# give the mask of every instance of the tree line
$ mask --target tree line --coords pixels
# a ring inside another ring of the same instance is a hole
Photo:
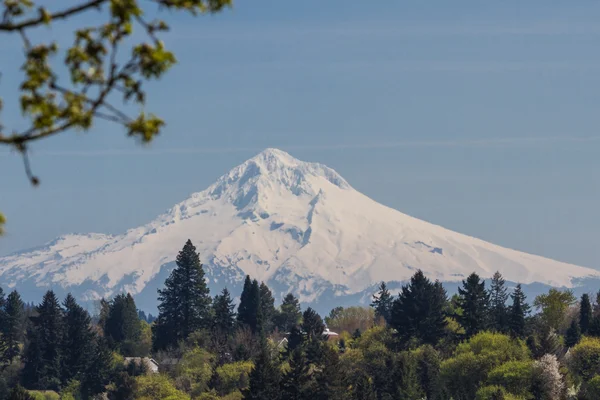
[[[0,288],[0,399],[259,399],[263,400],[342,399],[470,400],[501,399],[600,399],[600,291],[593,301],[587,293],[578,302],[570,290],[551,289],[533,300],[533,312],[520,285],[510,289],[499,272],[494,275],[489,286],[475,272],[464,280],[456,295],[449,298],[442,284],[417,271],[395,296],[382,282],[369,307],[335,307],[324,319],[310,307],[302,311],[298,298],[288,293],[277,307],[269,286],[247,276],[237,305],[227,289],[211,298],[197,250],[189,240],[177,256],[176,265],[158,293],[159,313],[156,317],[139,311],[131,294],[124,293],[100,302],[93,316],[69,294],[62,302],[49,290],[36,307],[25,305],[16,289],[6,295]],[[159,363],[160,374],[152,374],[143,357],[151,357]],[[326,325],[340,333],[336,338],[325,335]]]

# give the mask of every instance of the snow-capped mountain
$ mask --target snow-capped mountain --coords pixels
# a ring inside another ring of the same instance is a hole
[[[546,285],[572,287],[585,278],[600,279],[598,271],[508,249],[419,220],[382,205],[353,189],[339,174],[324,165],[299,161],[283,151],[268,149],[234,168],[206,190],[194,194],[148,224],[115,236],[96,234],[62,236],[43,246],[0,258],[0,279],[3,285],[38,294],[51,287],[60,292],[70,291],[84,300],[92,300],[126,290],[136,294],[142,306],[154,308],[156,292],[172,267],[175,257],[187,239],[191,239],[200,253],[213,292],[225,286],[236,291],[246,274],[268,283],[278,296],[292,291],[305,303],[317,303],[324,298],[351,296],[356,299],[370,295],[373,285],[380,281],[397,282],[404,281],[420,268],[431,278],[447,282],[460,281],[473,271],[488,278],[498,269],[508,281],[528,284],[538,282]]]

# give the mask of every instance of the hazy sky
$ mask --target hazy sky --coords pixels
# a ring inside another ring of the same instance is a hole
[[[303,160],[318,161],[333,167],[357,189],[378,201],[406,213],[494,243],[582,265],[600,268],[600,89],[600,3],[588,1],[353,1],[253,1],[238,1],[234,9],[221,15],[196,18],[176,17],[166,43],[177,55],[179,63],[165,79],[150,86],[148,111],[157,111],[169,123],[163,135],[146,150],[127,138],[120,127],[103,122],[86,134],[73,133],[32,146],[33,168],[43,181],[40,188],[32,189],[25,178],[19,156],[0,152],[0,209],[8,216],[7,235],[0,239],[0,255],[46,242],[61,234],[73,232],[118,233],[147,222],[193,192],[203,190],[219,176],[266,147],[278,147]],[[20,51],[18,38],[1,37],[0,44],[0,94],[6,102],[0,121],[8,127],[20,124],[18,107],[9,97],[16,95]],[[61,25],[44,34],[64,37],[70,26]]]

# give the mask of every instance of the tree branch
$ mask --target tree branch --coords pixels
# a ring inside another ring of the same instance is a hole
[[[87,10],[91,8],[97,8],[108,0],[91,0],[82,4],[50,15],[50,20],[56,20],[68,18],[70,16]],[[10,32],[36,26],[45,23],[48,17],[49,16],[41,15],[38,17],[23,21],[19,23],[4,22],[0,24],[0,31]]]

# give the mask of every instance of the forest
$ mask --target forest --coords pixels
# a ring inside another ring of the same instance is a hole
[[[158,293],[158,317],[139,311],[131,294],[123,293],[101,300],[91,313],[70,295],[61,301],[50,289],[37,305],[25,304],[16,290],[6,293],[0,288],[0,399],[62,399],[227,400],[250,399],[272,400],[333,399],[468,400],[533,399],[550,400],[573,399],[600,399],[600,294],[575,298],[570,290],[552,289],[529,302],[520,285],[509,287],[497,271],[489,285],[474,272],[464,280],[457,294],[449,297],[441,282],[429,280],[422,271],[417,271],[395,296],[381,283],[369,307],[335,307],[323,318],[311,308],[302,309],[298,298],[288,293],[277,307],[274,295],[267,286],[247,276],[238,302],[226,288],[212,297],[207,286],[200,256],[189,239],[177,256],[176,265]]]

